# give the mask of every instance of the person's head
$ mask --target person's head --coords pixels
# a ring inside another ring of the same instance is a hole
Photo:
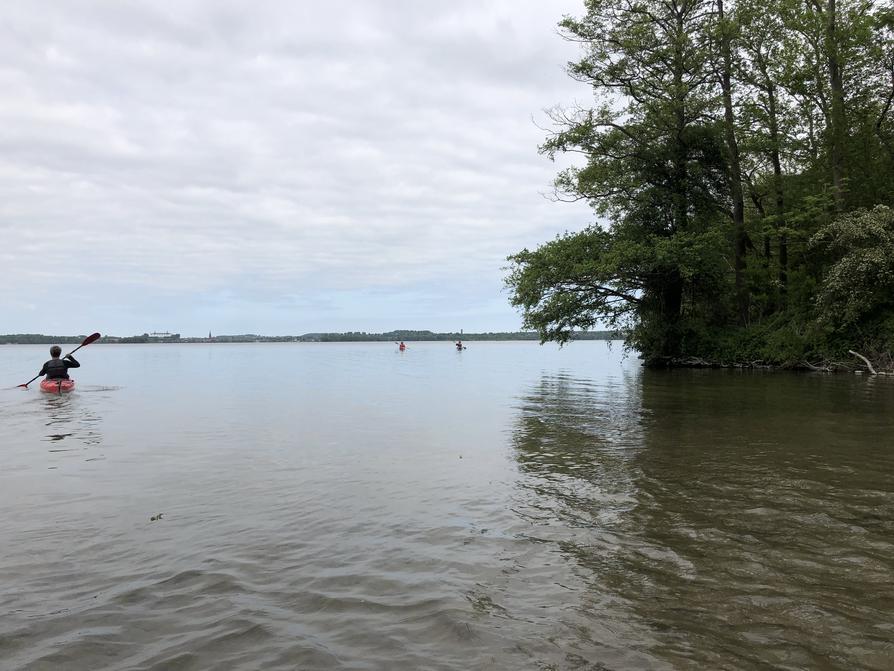
[[[50,348],[50,353],[53,358],[58,358],[61,354],[61,347],[57,345],[55,345]]]

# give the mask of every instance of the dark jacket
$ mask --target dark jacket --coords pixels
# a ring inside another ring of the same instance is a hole
[[[69,379],[68,369],[80,367],[80,364],[70,354],[63,359],[55,358],[50,360],[45,363],[38,375],[46,375],[47,379]]]

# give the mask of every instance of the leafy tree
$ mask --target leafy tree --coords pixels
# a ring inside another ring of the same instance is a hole
[[[557,198],[589,201],[601,219],[578,233],[566,233],[534,250],[510,255],[507,283],[528,327],[536,329],[542,340],[566,341],[573,330],[603,325],[624,330],[629,344],[655,363],[688,356],[785,362],[795,357],[834,356],[842,343],[826,336],[842,330],[829,311],[853,316],[850,325],[894,323],[878,316],[890,307],[876,293],[871,300],[859,292],[856,268],[873,256],[877,284],[883,281],[882,238],[858,260],[827,240],[848,239],[844,230],[879,227],[855,209],[894,204],[894,39],[894,10],[868,0],[587,0],[582,18],[565,18],[560,25],[566,38],[581,43],[582,57],[568,66],[571,76],[593,88],[594,107],[552,111],[555,128],[540,150],[552,159],[559,153],[579,153],[583,162],[556,177]],[[851,285],[869,308],[856,312],[842,303]],[[760,264],[748,264],[750,254],[760,259]]]
[[[811,239],[810,244],[825,251],[832,262],[825,271],[817,296],[822,320],[836,330],[846,330],[866,322],[894,315],[894,209],[881,205],[869,210],[859,210],[842,216],[823,228]]]
[[[706,28],[711,6],[706,2],[668,3],[652,0],[628,4],[601,0],[589,0],[583,19],[566,18],[561,24],[567,37],[587,44],[583,59],[570,65],[571,76],[594,87],[598,105],[595,109],[553,113],[558,129],[541,148],[550,158],[561,152],[582,152],[587,165],[562,171],[556,183],[560,196],[588,200],[610,220],[610,232],[594,227],[578,235],[557,239],[539,253],[524,251],[511,258],[510,286],[518,288],[513,302],[525,309],[526,323],[540,330],[542,337],[563,341],[572,327],[582,327],[600,318],[611,326],[626,326],[636,342],[648,343],[658,357],[676,356],[681,352],[688,296],[706,288],[717,274],[704,275],[690,262],[692,248],[703,248],[718,241],[712,222],[721,215],[717,200],[726,182],[722,129],[709,115],[717,103]],[[542,281],[526,281],[543,271]]]

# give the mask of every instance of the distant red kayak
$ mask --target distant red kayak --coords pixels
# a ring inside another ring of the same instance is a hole
[[[45,379],[40,382],[40,388],[43,392],[60,394],[70,392],[74,390],[75,384],[74,380],[68,379],[55,380]]]

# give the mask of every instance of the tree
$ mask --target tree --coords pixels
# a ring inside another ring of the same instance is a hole
[[[693,274],[687,252],[702,245],[701,235],[713,235],[712,224],[718,215],[718,194],[722,192],[726,173],[721,129],[709,115],[716,103],[706,27],[711,5],[705,2],[667,3],[651,0],[627,4],[601,0],[589,0],[583,19],[566,18],[561,24],[567,37],[585,44],[584,57],[568,68],[573,77],[592,86],[599,104],[595,109],[553,112],[558,129],[541,148],[550,158],[561,152],[580,152],[586,156],[586,166],[563,171],[555,182],[561,198],[587,199],[610,221],[610,233],[591,228],[577,236],[561,237],[540,254],[524,251],[509,259],[515,266],[508,283],[520,289],[513,300],[526,311],[527,324],[541,324],[543,335],[561,340],[572,324],[601,319],[614,326],[623,313],[627,326],[649,342],[661,358],[681,353],[687,295],[707,285],[704,278]],[[556,283],[550,287],[526,283],[533,267],[543,270]],[[579,267],[575,245],[593,256],[594,263]],[[587,286],[593,286],[594,293],[584,298]]]
[[[881,205],[869,210],[859,210],[843,215],[821,229],[811,240],[810,245],[828,254],[831,263],[825,271],[817,297],[823,321],[837,330],[847,330],[865,322],[894,317],[894,209]]]
[[[656,364],[687,356],[784,362],[803,354],[835,353],[826,338],[829,311],[843,309],[840,275],[849,263],[818,241],[835,233],[829,226],[870,225],[865,216],[847,219],[856,208],[894,204],[894,50],[891,39],[894,12],[862,0],[586,0],[584,16],[560,23],[565,37],[581,44],[582,57],[568,66],[570,75],[593,89],[594,107],[552,111],[554,129],[540,150],[551,158],[563,152],[581,155],[581,164],[560,172],[555,181],[557,199],[588,200],[600,218],[582,231],[562,235],[532,251],[526,249],[509,257],[507,284],[527,326],[537,330],[542,340],[566,341],[572,331],[601,325],[625,331],[628,344]],[[874,313],[860,312],[855,320],[876,320]],[[748,264],[748,254],[762,257],[762,264]],[[753,246],[754,233],[763,238],[762,250]]]
[[[726,17],[723,0],[716,0],[716,8],[718,24],[719,60],[719,78],[724,110],[723,126],[727,152],[729,189],[732,208],[731,214],[734,230],[734,263],[736,298],[740,321],[743,325],[748,323],[749,313],[749,298],[745,275],[746,267],[746,238],[742,174],[736,122],[732,99],[732,81],[733,71],[732,42],[735,24]]]
[[[754,172],[759,174],[764,160],[769,162],[772,174],[773,214],[771,225],[777,240],[778,281],[781,305],[785,304],[788,281],[788,236],[785,217],[786,203],[784,184],[783,157],[791,151],[793,122],[791,108],[782,84],[790,61],[788,43],[778,9],[778,0],[740,0],[736,7],[736,23],[740,27],[739,40],[742,56],[736,60],[737,79],[747,86],[744,96],[746,133],[749,137],[748,148],[756,165]],[[768,218],[752,181],[753,198],[762,223]],[[768,268],[771,252],[770,237],[765,233],[764,258]]]

